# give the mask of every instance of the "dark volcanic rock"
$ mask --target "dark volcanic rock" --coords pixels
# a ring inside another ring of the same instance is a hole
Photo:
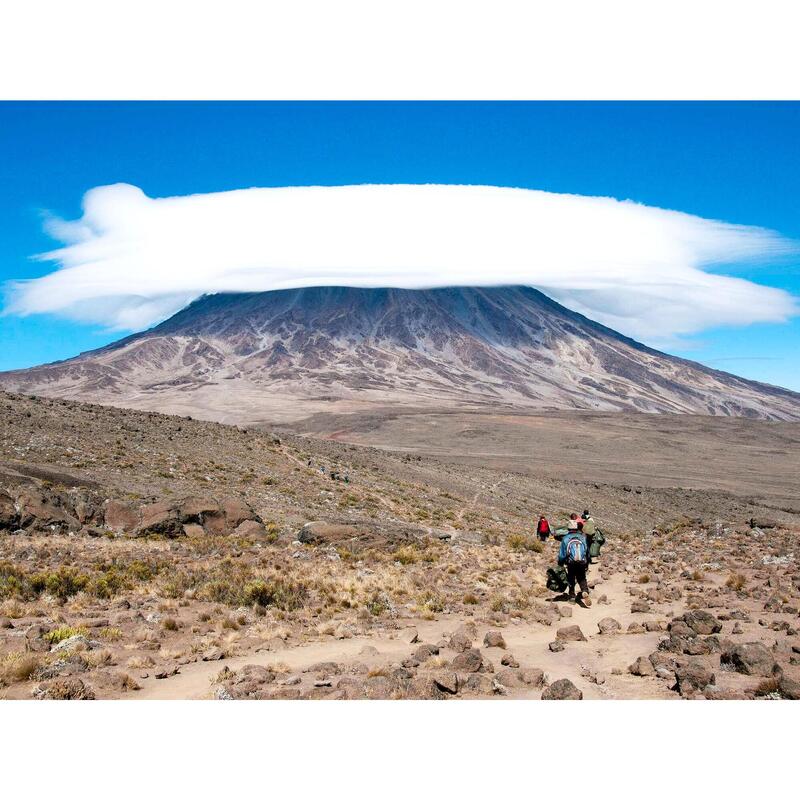
[[[575,642],[580,641],[588,641],[578,625],[572,625],[560,628],[557,630],[556,635],[557,640],[564,641],[571,641]]]
[[[495,647],[504,649],[506,645],[505,641],[502,635],[499,631],[488,631],[485,636],[483,641],[484,647]]]
[[[683,615],[683,619],[687,626],[698,635],[705,635],[719,633],[722,628],[722,623],[709,612],[701,610],[694,610],[688,612]]]
[[[568,679],[564,678],[556,681],[544,690],[541,697],[542,700],[583,700],[583,693]]]
[[[608,635],[616,633],[621,630],[621,624],[616,619],[609,617],[605,617],[598,622],[598,628],[601,635]]]
[[[697,692],[701,692],[710,684],[715,683],[715,676],[711,669],[703,661],[691,660],[676,669],[675,673],[676,679],[676,689],[682,696],[686,697],[691,696]]]
[[[469,649],[455,656],[452,662],[452,666],[456,671],[472,673],[477,672],[483,667],[483,658],[479,650],[475,649]]]
[[[720,663],[729,665],[737,672],[748,675],[756,675],[770,678],[778,669],[778,665],[769,650],[759,642],[749,642],[736,645],[722,654]]]

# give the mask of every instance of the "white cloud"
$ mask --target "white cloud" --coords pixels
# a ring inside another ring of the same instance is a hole
[[[710,327],[784,320],[799,310],[793,297],[781,290],[705,271],[714,266],[768,260],[794,250],[794,245],[769,230],[735,225],[615,199],[486,186],[415,185],[255,188],[218,193],[152,199],[134,186],[120,184],[92,189],[84,197],[82,219],[73,222],[48,217],[45,229],[64,246],[40,257],[59,267],[44,277],[11,285],[7,313],[57,313],[126,330],[141,329],[163,319],[202,293],[264,290],[316,285],[417,287],[516,284],[533,285],[565,305],[622,332],[649,342],[663,342]]]

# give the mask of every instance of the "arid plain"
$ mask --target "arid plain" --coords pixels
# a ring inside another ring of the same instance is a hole
[[[576,413],[498,414],[374,407],[371,413],[314,415],[284,428],[243,427],[68,401],[4,394],[0,396],[0,668],[3,697],[82,698],[767,698],[798,697],[800,578],[795,561],[800,521],[798,482],[799,423],[698,416]],[[536,542],[532,525],[540,512],[556,524],[588,507],[608,539],[590,573],[592,607],[573,604],[545,587],[545,571],[554,561],[556,544]]]

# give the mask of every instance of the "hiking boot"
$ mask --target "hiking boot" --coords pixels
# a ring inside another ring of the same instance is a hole
[[[590,597],[585,595],[582,599],[583,604],[587,607],[591,607],[592,605],[592,601]]]

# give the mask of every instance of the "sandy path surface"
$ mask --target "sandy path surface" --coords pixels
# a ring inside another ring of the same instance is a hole
[[[566,677],[583,691],[585,699],[660,698],[676,698],[662,682],[634,677],[627,672],[627,666],[639,656],[655,649],[661,633],[628,635],[624,633],[630,621],[643,621],[643,615],[630,613],[630,597],[625,590],[622,575],[615,575],[598,585],[593,594],[595,602],[589,609],[570,604],[573,614],[549,627],[533,622],[513,622],[501,630],[507,645],[506,650],[482,647],[483,637],[489,626],[479,624],[476,645],[498,670],[503,668],[499,662],[505,653],[512,653],[522,667],[542,668],[551,681]],[[410,655],[418,645],[409,643],[395,631],[385,636],[359,637],[343,640],[328,639],[304,644],[278,651],[259,651],[215,662],[196,662],[181,666],[179,673],[166,679],[147,678],[141,681],[141,691],[126,695],[131,699],[173,700],[178,699],[204,699],[213,697],[213,678],[226,666],[235,671],[248,663],[264,666],[285,665],[291,673],[301,675],[304,685],[312,679],[301,671],[311,665],[325,660],[344,664],[360,661],[370,667],[399,662]],[[446,615],[434,621],[404,620],[407,626],[417,628],[420,642],[435,643],[471,617],[463,615]],[[564,651],[553,653],[547,648],[560,626],[579,624],[588,642],[567,642]],[[600,636],[597,624],[603,617],[613,617],[621,623],[623,634]],[[508,696],[514,698],[539,698],[541,689],[512,690]],[[377,649],[379,654],[362,655],[361,651],[367,644]],[[599,604],[596,599],[605,594],[609,604]],[[622,669],[622,675],[611,675],[612,668]],[[597,675],[602,682],[596,683],[590,675]],[[444,650],[444,655],[451,659],[452,653]]]

